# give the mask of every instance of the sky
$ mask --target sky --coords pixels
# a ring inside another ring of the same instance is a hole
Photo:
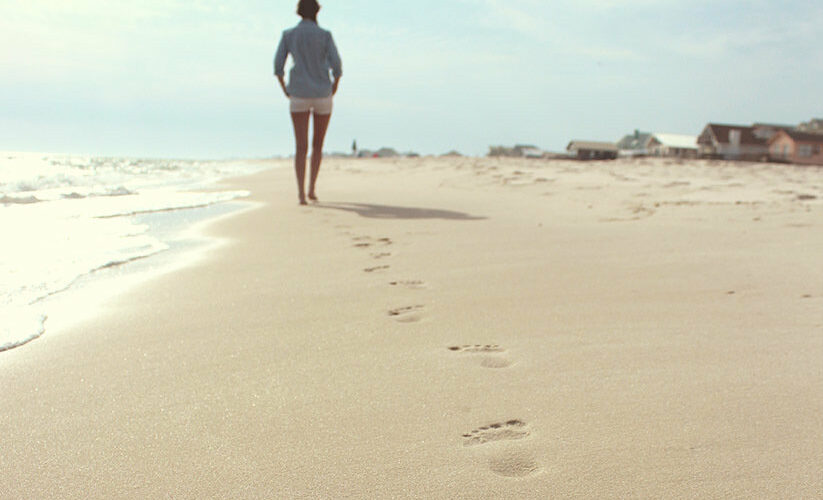
[[[354,139],[362,149],[386,147],[435,155],[452,151],[483,156],[491,145],[533,144],[549,151],[562,151],[571,139],[615,141],[634,130],[698,135],[707,122],[750,124],[756,122],[796,124],[823,115],[823,8],[821,0],[712,0],[426,0],[383,2],[356,0],[322,0],[318,23],[332,32],[342,58],[344,71],[324,149],[348,152]],[[298,23],[293,0],[0,0],[0,150],[76,153],[115,156],[221,158],[286,156],[294,149],[288,103],[272,74],[272,58],[282,31]]]

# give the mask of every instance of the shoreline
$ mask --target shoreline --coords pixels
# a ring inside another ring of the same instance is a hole
[[[108,296],[132,271],[161,266],[187,244],[179,234],[189,225],[232,209],[227,203],[248,196],[248,191],[217,190],[213,186],[221,179],[250,173],[266,165],[275,166],[277,162],[158,161],[120,158],[99,158],[40,154],[9,154],[2,165],[7,177],[0,183],[3,205],[0,209],[0,221],[6,240],[0,271],[2,275],[0,290],[0,350],[19,348],[42,336],[46,329],[53,330],[55,319],[54,308],[59,306],[62,318],[85,310],[83,301],[74,305],[66,298],[88,283],[104,279],[112,286],[99,288],[101,295]],[[84,302],[94,302],[94,297],[87,297]]]
[[[106,303],[136,287],[143,286],[158,277],[184,267],[195,265],[206,257],[209,252],[225,243],[219,237],[207,236],[208,227],[212,224],[256,208],[257,204],[242,198],[235,198],[231,200],[215,202],[209,205],[144,212],[121,216],[134,219],[136,223],[148,225],[147,236],[155,238],[167,248],[150,254],[125,261],[107,265],[76,277],[65,289],[57,290],[31,304],[46,309],[39,332],[24,340],[0,347],[0,366],[2,357],[12,351],[23,349],[47,335],[59,335],[95,318],[106,307]],[[231,178],[218,181],[217,186],[230,184]],[[280,168],[278,164],[270,168]]]
[[[823,270],[814,250],[823,246],[823,180],[819,171],[721,168],[706,165],[537,163],[473,158],[327,162],[321,175],[318,206],[298,207],[291,170],[275,169],[230,181],[251,191],[256,208],[207,225],[206,233],[229,241],[199,261],[116,296],[102,313],[72,332],[39,341],[28,357],[6,364],[0,375],[7,392],[0,404],[0,428],[9,496],[58,497],[387,497],[470,498],[754,496],[771,498],[813,496],[823,485],[823,406],[822,341]]]

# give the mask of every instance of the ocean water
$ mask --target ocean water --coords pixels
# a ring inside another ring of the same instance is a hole
[[[0,352],[19,347],[49,332],[49,315],[60,308],[61,300],[127,269],[137,268],[150,260],[158,261],[171,250],[197,245],[184,234],[195,223],[239,209],[248,192],[216,189],[215,183],[221,179],[252,173],[264,168],[259,162],[167,160],[96,157],[31,153],[0,152]]]

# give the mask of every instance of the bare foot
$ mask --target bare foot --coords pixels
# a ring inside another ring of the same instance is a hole
[[[308,196],[309,200],[314,201],[312,202],[317,202],[318,200],[318,199],[315,193],[309,193]]]
[[[301,198],[299,201],[299,204],[302,205],[307,205],[307,202],[305,198]]]

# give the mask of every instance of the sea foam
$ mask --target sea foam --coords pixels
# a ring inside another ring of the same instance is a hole
[[[149,225],[138,220],[137,215],[205,207],[245,197],[249,192],[233,190],[214,190],[213,183],[223,178],[250,173],[263,168],[257,163],[217,161],[151,160],[23,153],[0,153],[0,321],[0,352],[28,343],[45,333],[51,298],[70,291],[76,282],[102,270],[149,257],[163,252],[170,247]],[[209,187],[209,191],[197,191]]]

